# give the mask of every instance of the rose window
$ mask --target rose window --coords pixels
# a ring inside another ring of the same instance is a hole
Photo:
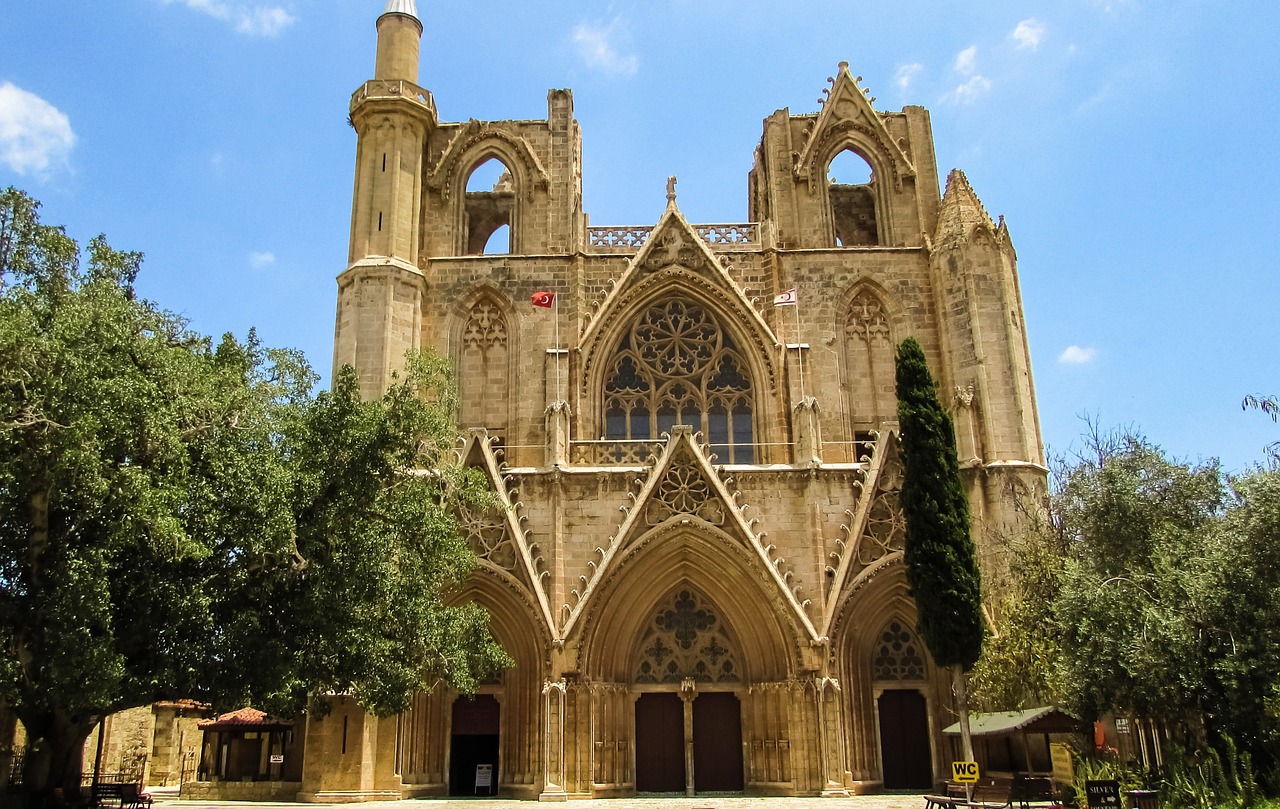
[[[680,423],[701,432],[721,463],[754,463],[753,405],[750,381],[741,355],[715,318],[698,303],[673,298],[658,302],[642,313],[623,337],[611,361],[605,383],[604,419],[605,437],[610,440],[653,440]]]

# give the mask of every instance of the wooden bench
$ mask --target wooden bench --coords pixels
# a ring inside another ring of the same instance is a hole
[[[987,782],[975,784],[971,796],[967,797],[963,794],[953,795],[925,795],[926,809],[1010,809],[1012,802],[1010,783]]]
[[[116,807],[120,809],[150,809],[153,801],[152,796],[142,791],[137,783],[129,782],[101,781],[95,783],[92,788],[92,801],[91,806],[95,809],[101,809],[105,807]]]

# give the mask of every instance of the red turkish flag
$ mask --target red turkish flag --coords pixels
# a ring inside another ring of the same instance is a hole
[[[555,293],[548,291],[540,291],[532,294],[531,299],[532,305],[536,307],[548,308],[552,308],[555,298]]]

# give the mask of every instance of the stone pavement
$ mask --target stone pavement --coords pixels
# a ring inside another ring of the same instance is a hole
[[[710,795],[691,798],[662,796],[574,801],[562,805],[570,809],[923,809],[924,803],[920,795],[895,793],[844,798],[772,798]],[[386,801],[347,805],[354,809],[532,809],[543,804],[533,801],[498,799],[455,799],[425,799],[406,801]],[[176,801],[176,795],[162,793],[156,796],[156,806],[171,809],[315,809],[318,804],[298,803],[251,803],[200,801]]]

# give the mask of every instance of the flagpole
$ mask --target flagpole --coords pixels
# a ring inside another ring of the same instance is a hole
[[[805,390],[803,360],[803,351],[800,333],[801,330],[798,300],[794,303],[794,307],[796,314],[796,340],[798,361],[801,402],[805,401]]]
[[[561,367],[560,365],[561,355],[559,343],[559,315],[558,311],[559,295],[553,292],[553,301],[554,339],[556,358],[556,369],[557,373],[556,384],[556,400],[560,402],[561,385]]]

